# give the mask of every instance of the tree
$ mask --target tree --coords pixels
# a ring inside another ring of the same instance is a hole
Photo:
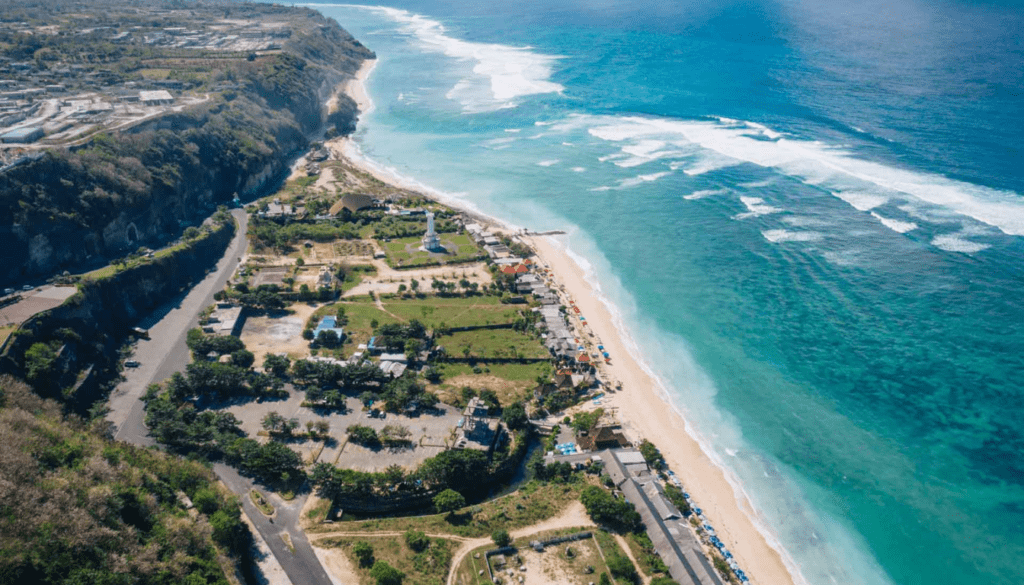
[[[599,579],[599,585],[612,585],[611,580],[608,574],[609,573],[602,572]]]
[[[419,281],[416,279],[411,279],[410,283],[410,287],[413,292],[417,291],[419,287]]]
[[[609,526],[621,531],[626,532],[638,530],[642,525],[640,516],[632,504],[624,500],[618,500],[605,490],[597,486],[591,485],[583,489],[580,498],[586,509],[588,514],[597,524]]]
[[[316,344],[326,347],[336,347],[340,340],[338,333],[331,329],[329,329],[320,331],[316,338]]]
[[[285,422],[285,418],[276,411],[272,411],[263,417],[262,422],[262,427],[269,432],[275,432],[281,429]]]
[[[300,267],[304,266],[305,263],[303,257],[302,259],[301,257],[296,259],[295,264],[296,266]]]
[[[439,513],[446,513],[450,517],[452,513],[466,505],[466,501],[462,494],[451,489],[445,489],[433,498],[433,502],[435,507]]]
[[[187,241],[196,239],[201,233],[199,229],[195,227],[189,227],[184,230],[182,238]]]
[[[623,555],[617,553],[607,556],[607,566],[614,577],[631,582],[637,582],[638,576],[636,569],[631,560]]]
[[[491,536],[493,541],[495,545],[501,548],[511,545],[512,540],[509,534],[506,530],[500,529],[494,531]]]
[[[373,565],[374,561],[374,553],[372,545],[365,541],[358,541],[353,546],[353,553],[361,566],[366,567]]]
[[[278,377],[283,377],[286,375],[291,363],[288,357],[273,354],[269,354],[264,358],[263,367],[265,371],[269,372]]]
[[[645,460],[652,469],[659,470],[663,469],[665,465],[664,459],[662,455],[655,445],[649,441],[645,439],[641,444],[639,449]]]
[[[285,434],[290,435],[300,426],[300,421],[296,418],[292,418],[285,421],[281,426],[282,430]]]
[[[231,353],[231,364],[244,368],[248,368],[253,365],[255,358],[253,353],[245,349],[241,349]]]
[[[409,530],[404,534],[405,541],[408,547],[415,552],[421,552],[429,546],[430,540],[423,531]]]
[[[361,425],[350,425],[346,430],[349,435],[349,440],[354,443],[369,447],[374,447],[380,445],[380,440],[375,430],[369,427]]]
[[[370,576],[376,580],[377,585],[400,585],[405,576],[405,574],[384,561],[378,560],[373,565],[370,571]]]
[[[47,344],[36,342],[25,352],[26,377],[28,381],[37,384],[46,380],[49,376],[52,370],[56,355],[54,348]]]
[[[528,419],[525,408],[522,402],[517,401],[504,408],[502,417],[509,429],[516,430],[522,429],[526,427],[528,423]]]
[[[411,362],[414,362],[421,348],[422,342],[417,339],[410,338],[405,341],[404,352],[407,359]]]

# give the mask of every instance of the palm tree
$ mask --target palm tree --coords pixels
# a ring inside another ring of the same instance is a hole
[[[333,389],[326,392],[325,393],[323,398],[325,403],[331,406],[336,406],[343,400],[341,393],[337,389]]]

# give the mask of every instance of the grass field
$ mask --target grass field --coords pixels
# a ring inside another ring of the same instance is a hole
[[[450,297],[440,297],[429,295],[422,298],[403,299],[395,298],[381,300],[388,311],[406,320],[417,319],[430,329],[443,324],[449,327],[461,327],[508,323],[515,321],[519,310],[513,306],[501,304],[499,298],[494,296]]]
[[[497,297],[487,296],[461,297],[439,297],[426,294],[423,298],[390,298],[381,300],[382,311],[370,297],[353,297],[320,308],[313,314],[316,321],[325,315],[335,315],[339,306],[344,307],[348,323],[345,327],[346,333],[352,340],[351,345],[347,344],[345,354],[350,355],[360,343],[366,343],[372,335],[374,319],[380,325],[419,319],[429,330],[443,324],[451,327],[459,327],[513,322],[518,315],[518,309],[510,305],[502,305]],[[531,341],[545,353],[540,358],[548,354],[535,339],[516,333],[520,337]],[[346,279],[345,287],[355,286]],[[509,372],[516,373],[516,368],[509,368]],[[536,373],[526,379],[536,378]],[[519,340],[526,347],[526,341]],[[523,373],[515,379],[522,379]],[[528,349],[532,353],[536,348]],[[466,371],[472,373],[471,368]]]
[[[547,358],[550,354],[536,337],[510,329],[482,329],[477,330],[458,332],[436,339],[436,344],[444,346],[447,351],[448,355],[458,357],[465,356],[483,359],[492,358]]]
[[[440,234],[441,244],[448,249],[449,253],[445,255],[432,254],[418,249],[421,244],[422,237],[411,237],[396,239],[384,243],[388,264],[396,268],[406,268],[427,265],[465,262],[481,258],[483,253],[477,245],[467,236],[463,234]]]
[[[482,373],[478,374],[473,370],[474,366],[464,363],[446,363],[438,365],[445,379],[454,378],[460,376],[493,376],[514,382],[534,382],[538,376],[550,376],[552,368],[549,363],[529,363],[525,364],[511,363],[490,364],[483,360],[477,363],[475,367],[479,367]]]
[[[319,541],[316,545],[326,548],[334,547],[341,548],[357,571],[361,584],[371,585],[376,582],[370,575],[369,567],[361,567],[351,550],[355,543],[361,541],[367,542],[373,547],[374,559],[386,562],[404,573],[403,585],[442,585],[445,581],[457,543],[448,539],[431,538],[429,546],[421,552],[416,552],[410,549],[402,537],[374,537],[370,535],[364,538],[329,538]]]
[[[453,520],[449,521],[446,514],[338,522],[311,528],[309,532],[404,531],[412,529],[434,534],[448,534],[471,538],[488,536],[498,529],[510,531],[532,525],[556,516],[571,502],[577,500],[583,485],[544,483],[531,481],[512,494],[479,505],[466,508],[457,513]]]
[[[17,325],[13,324],[10,325],[0,326],[0,346],[2,346],[6,341],[9,336],[17,329]]]

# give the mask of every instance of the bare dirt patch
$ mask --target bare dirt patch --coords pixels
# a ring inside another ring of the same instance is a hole
[[[305,304],[297,304],[290,307],[291,314],[254,315],[247,318],[240,337],[248,350],[254,353],[257,363],[261,363],[268,353],[276,354],[285,353],[293,359],[310,356],[308,342],[301,337],[305,324],[316,308]]]

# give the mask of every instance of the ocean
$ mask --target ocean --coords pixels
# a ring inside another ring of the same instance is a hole
[[[367,163],[517,226],[566,230],[568,251],[584,266],[709,453],[737,479],[805,581],[812,584],[1018,584],[1024,581],[1024,279],[1024,12],[1015,4],[993,1],[766,0],[654,2],[528,0],[512,3],[412,0],[385,6],[317,5],[380,56],[367,87],[376,107],[362,118],[354,139]]]

